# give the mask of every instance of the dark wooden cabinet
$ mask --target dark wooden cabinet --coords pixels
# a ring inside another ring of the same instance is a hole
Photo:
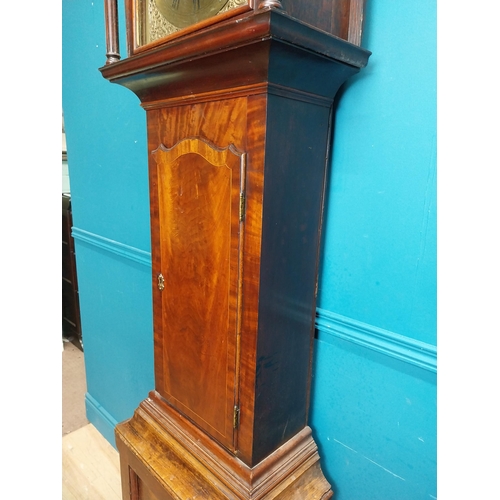
[[[130,420],[116,426],[116,439],[120,454],[124,499],[327,499],[333,493],[320,468],[318,450],[306,421],[308,416],[323,201],[329,155],[334,96],[342,83],[367,63],[369,53],[355,45],[317,29],[276,8],[259,8],[192,30],[100,69],[105,77],[134,91],[146,110],[151,209],[155,387]],[[299,2],[288,2],[301,13]]]
[[[62,199],[62,330],[63,336],[72,341],[79,349],[83,349],[81,329],[79,300],[74,241],[71,234],[72,222],[71,199],[69,195],[62,194]]]

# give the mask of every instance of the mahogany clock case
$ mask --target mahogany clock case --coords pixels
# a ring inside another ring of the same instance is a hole
[[[116,426],[125,498],[191,498],[196,492],[203,498],[274,499],[328,499],[332,493],[319,465],[319,455],[307,423],[324,189],[329,155],[334,96],[341,85],[368,63],[369,51],[301,22],[276,9],[254,10],[190,32],[101,68],[104,78],[133,90],[146,110],[151,213],[155,375],[155,388],[130,420]]]
[[[359,46],[361,42],[365,0],[248,0],[196,0],[125,0],[127,29],[127,54],[132,55],[168,42],[174,38],[202,29],[231,17],[245,16],[252,10],[256,11],[266,6],[280,6],[282,11],[293,18],[315,28]],[[152,24],[160,25],[155,29],[150,28]],[[162,22],[168,24],[166,28],[162,27]]]

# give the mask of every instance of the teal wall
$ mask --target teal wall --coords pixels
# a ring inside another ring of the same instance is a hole
[[[98,70],[105,62],[105,34],[103,1],[63,0],[63,103],[73,210],[73,233],[75,240],[80,303],[87,383],[86,405],[88,418],[113,445],[115,423],[130,417],[139,403],[154,388],[149,203],[145,113],[135,95],[123,87],[112,85],[103,78]]]
[[[328,193],[320,275],[312,406],[310,423],[319,442],[325,472],[335,486],[337,499],[406,500],[436,498],[436,195],[436,3],[432,0],[418,2],[408,1],[368,0],[363,45],[373,53],[366,68],[346,84],[338,98],[332,164]]]
[[[337,500],[378,499],[390,500],[436,498],[436,6],[435,0],[410,1],[368,0],[363,46],[373,52],[367,67],[345,85],[338,97],[322,252],[310,424],[319,443],[324,472],[334,485]],[[103,2],[63,0],[63,97],[73,209],[88,392],[86,399],[88,418],[113,443],[113,425],[129,416],[154,385],[150,272],[150,255],[145,114],[132,92],[104,80],[98,70],[105,60]]]

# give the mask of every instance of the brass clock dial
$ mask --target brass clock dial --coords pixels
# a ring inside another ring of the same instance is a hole
[[[204,20],[218,14],[228,2],[228,0],[154,0],[159,11],[165,18],[169,22],[178,28],[183,28]]]

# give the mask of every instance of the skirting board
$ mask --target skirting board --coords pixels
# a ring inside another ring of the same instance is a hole
[[[89,422],[93,424],[95,428],[99,431],[112,446],[116,449],[115,432],[115,427],[118,423],[104,408],[101,404],[97,401],[87,392],[85,396],[86,415]]]

